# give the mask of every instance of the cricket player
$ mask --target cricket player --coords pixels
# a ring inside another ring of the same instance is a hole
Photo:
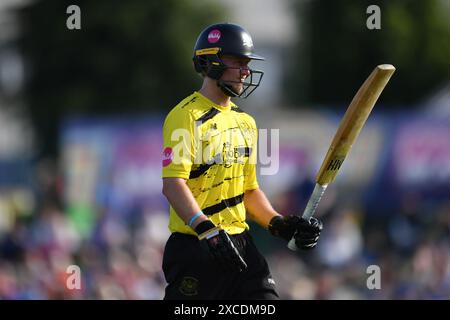
[[[195,44],[193,59],[195,70],[203,76],[203,86],[175,106],[166,117],[163,128],[164,144],[162,166],[163,192],[170,204],[169,228],[172,233],[166,244],[163,259],[163,269],[167,283],[164,299],[280,299],[266,261],[254,244],[246,220],[251,219],[275,235],[288,241],[295,235],[296,246],[303,249],[310,249],[316,246],[323,224],[313,217],[310,221],[291,215],[282,215],[274,210],[257,182],[256,167],[257,127],[253,118],[234,104],[230,98],[249,96],[259,85],[264,72],[253,70],[249,67],[250,60],[264,60],[264,58],[254,53],[252,39],[249,33],[240,26],[228,23],[210,25],[201,32]]]

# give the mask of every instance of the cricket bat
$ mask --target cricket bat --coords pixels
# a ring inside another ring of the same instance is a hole
[[[383,64],[377,66],[361,86],[351,102],[343,118],[340,123],[329,148],[316,177],[316,184],[303,213],[302,217],[308,220],[313,216],[324,193],[329,184],[333,182],[352,146],[359,134],[376,102],[395,70],[395,66],[388,64]],[[289,249],[294,250],[298,250],[293,237],[288,244]]]

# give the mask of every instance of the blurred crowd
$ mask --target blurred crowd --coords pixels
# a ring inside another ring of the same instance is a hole
[[[94,234],[87,239],[83,238],[67,215],[58,206],[46,204],[29,219],[16,218],[11,227],[1,233],[0,244],[0,298],[9,299],[161,299],[163,295],[164,280],[161,271],[161,261],[164,239],[158,238],[158,232],[154,232],[155,228],[166,230],[165,219],[156,213],[141,215],[139,224],[130,227],[125,221],[99,220]],[[74,265],[79,267],[82,285],[77,289],[70,285],[72,272],[68,267]]]
[[[160,212],[138,212],[124,220],[105,212],[98,212],[94,228],[90,234],[85,233],[65,210],[62,204],[62,184],[56,179],[48,179],[40,187],[36,201],[30,205],[29,197],[16,195],[24,191],[9,190],[9,198],[5,189],[0,198],[0,234],[0,299],[162,299],[165,282],[161,270],[161,262],[163,247],[168,235],[166,213]],[[71,266],[79,266],[80,286],[77,287],[73,277],[75,275]]]
[[[164,294],[165,281],[161,269],[161,261],[165,242],[169,234],[167,228],[167,213],[150,210],[137,211],[124,216],[115,216],[99,210],[92,233],[86,235],[78,229],[70,215],[65,212],[61,199],[61,183],[56,179],[44,186],[35,201],[30,201],[31,196],[23,192],[3,191],[0,202],[0,299],[161,299]],[[267,258],[282,299],[450,299],[450,202],[442,202],[431,205],[416,195],[404,196],[398,210],[380,215],[369,215],[360,203],[340,201],[340,195],[331,189],[318,213],[325,226],[317,249],[296,254],[288,250],[283,242],[270,236],[264,229],[251,225],[255,240]],[[304,190],[294,189],[275,198],[274,204],[280,212],[290,213],[299,211],[308,195]],[[68,266],[79,266],[82,286],[74,288],[68,284],[72,274]],[[374,270],[380,272],[379,284],[373,279]]]
[[[437,202],[429,201],[414,193],[402,195],[396,210],[370,215],[359,198],[355,202],[346,200],[333,189],[327,196],[323,208],[318,214],[324,223],[324,229],[316,250],[296,255],[280,248],[269,256],[273,271],[282,295],[287,299],[450,299],[450,201]],[[285,212],[301,212],[302,205],[298,201],[303,195],[294,196],[299,190],[295,188],[291,193],[282,195],[276,204]]]

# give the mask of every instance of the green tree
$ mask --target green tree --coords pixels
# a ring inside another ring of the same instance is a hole
[[[295,1],[295,7],[298,14],[300,39],[289,59],[292,63],[287,79],[289,101],[313,104],[348,104],[352,96],[376,65],[384,63],[392,63],[397,70],[381,98],[381,104],[403,106],[417,104],[450,80],[450,37],[449,8],[444,6],[441,0],[418,1],[414,0],[379,1],[355,1],[349,0],[337,1],[316,0],[312,1]],[[366,26],[366,20],[371,15],[365,11],[369,5],[378,5],[381,10],[381,29],[369,30]]]
[[[41,0],[29,4],[19,11],[22,30],[19,45],[26,59],[29,75],[25,91],[25,97],[40,143],[40,151],[45,155],[57,155],[58,126],[65,115],[74,113],[95,114],[145,112],[168,109],[200,84],[200,78],[193,70],[191,57],[195,40],[200,31],[209,24],[223,20],[223,10],[211,1],[203,0],[135,0],[123,1],[115,0],[77,1]],[[78,5],[81,10],[81,30],[70,30],[65,26],[70,14],[65,12],[70,4]]]

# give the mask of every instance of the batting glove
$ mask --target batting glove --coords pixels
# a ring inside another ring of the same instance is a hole
[[[203,248],[208,252],[212,259],[213,259],[230,270],[239,272],[244,271],[247,267],[246,263],[235,246],[232,240],[226,232],[219,227],[216,227],[211,221],[207,220],[200,223],[195,229],[198,235],[198,237]]]
[[[297,247],[305,250],[314,248],[317,244],[321,232],[323,228],[323,225],[321,221],[313,217],[309,221],[299,216],[290,215],[285,217],[277,216],[273,217],[270,222],[268,228],[271,234],[277,237],[281,237],[287,241],[290,241],[294,237],[295,242]]]

